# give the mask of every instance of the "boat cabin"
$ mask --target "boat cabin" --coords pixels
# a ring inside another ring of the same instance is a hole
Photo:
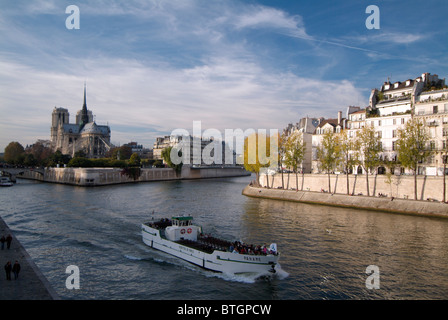
[[[165,230],[165,234],[166,238],[172,241],[189,240],[196,241],[201,231],[201,228],[192,224],[193,217],[189,216],[175,216],[177,217],[172,217],[171,221],[172,225],[167,227]]]
[[[189,216],[186,217],[182,216],[178,216],[176,217],[172,217],[172,226],[174,226],[183,227],[192,225],[192,223],[193,217]]]

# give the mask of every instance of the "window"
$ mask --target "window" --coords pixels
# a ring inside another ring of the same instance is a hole
[[[401,118],[401,124],[405,124],[405,119],[403,118]]]
[[[396,125],[396,119],[393,119],[393,125]]]
[[[430,150],[435,150],[436,148],[436,146],[435,141],[430,141]]]
[[[395,151],[396,151],[396,141],[393,141],[392,144],[392,150]]]
[[[392,132],[392,136],[393,138],[397,137],[397,130],[393,130]]]
[[[438,112],[438,105],[434,105],[436,106],[433,106],[433,114],[437,114]]]

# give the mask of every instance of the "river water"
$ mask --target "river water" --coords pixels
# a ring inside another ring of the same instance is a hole
[[[253,177],[236,178],[142,183],[90,188],[44,183],[19,179],[14,187],[0,189],[0,214],[12,230],[62,299],[246,300],[363,299],[448,299],[448,220],[328,207],[245,197],[240,193]],[[205,232],[231,240],[241,240],[247,243],[260,244],[276,242],[281,255],[279,272],[273,276],[267,277],[225,275],[205,270],[145,246],[141,241],[140,224],[152,218],[170,217],[176,214],[192,215],[196,223],[202,225]],[[76,265],[80,272],[80,289],[66,288],[66,267]],[[371,265],[377,266],[378,274],[366,274],[366,268]],[[368,289],[365,283],[374,284],[377,289]]]

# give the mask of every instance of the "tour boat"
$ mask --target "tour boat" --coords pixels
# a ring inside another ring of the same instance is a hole
[[[2,187],[6,187],[13,186],[13,184],[8,177],[2,177],[4,176],[0,177],[0,186]]]
[[[202,227],[193,224],[193,217],[189,216],[175,216],[170,219],[162,219],[156,222],[148,222],[142,224],[142,238],[144,243],[150,247],[167,253],[209,270],[230,274],[259,273],[276,273],[275,268],[278,262],[279,256],[276,244],[272,243],[269,247],[259,245],[257,246],[244,244],[238,241],[232,242],[202,234]]]

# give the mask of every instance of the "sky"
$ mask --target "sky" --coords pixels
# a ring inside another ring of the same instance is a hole
[[[371,89],[380,87],[387,78],[392,82],[416,78],[426,71],[445,79],[448,74],[448,2],[444,0],[220,0],[102,0],[92,1],[70,0],[0,0],[0,153],[12,141],[18,141],[24,146],[34,143],[37,139],[50,139],[51,114],[54,107],[68,108],[70,115],[70,122],[74,124],[76,112],[82,108],[84,83],[87,87],[87,108],[93,112],[97,124],[111,126],[111,143],[120,145],[133,141],[151,149],[156,137],[168,135],[175,129],[193,130],[193,121],[200,121],[202,130],[216,129],[224,134],[225,129],[281,129],[305,116],[335,118],[339,110],[345,112],[348,106],[367,107]],[[369,5],[376,5],[379,11],[378,29],[367,28],[366,22],[373,13],[365,11]],[[70,4],[79,7],[79,29],[67,29],[66,20],[73,25],[72,11],[65,12]]]

